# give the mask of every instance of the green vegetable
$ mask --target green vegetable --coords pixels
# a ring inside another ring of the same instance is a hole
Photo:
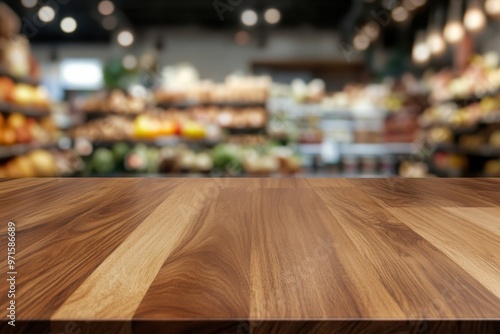
[[[225,145],[224,144],[215,146],[212,152],[212,156],[214,167],[214,172],[226,172],[237,175],[243,173],[243,167],[241,159],[238,150],[235,146],[231,145]]]
[[[105,148],[98,148],[94,153],[92,157],[92,167],[96,172],[101,173],[108,173],[112,172],[115,168],[115,162],[113,153],[109,150]]]
[[[119,142],[114,145],[112,149],[115,161],[118,163],[122,163],[130,150],[129,146],[125,143],[123,142]]]

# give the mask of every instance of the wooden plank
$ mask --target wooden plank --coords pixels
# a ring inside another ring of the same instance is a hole
[[[150,285],[155,278],[163,264],[177,245],[182,242],[183,238],[190,230],[200,211],[198,204],[190,192],[186,188],[178,187],[126,238],[78,288],[50,318],[56,320],[69,319],[131,319]]]
[[[500,243],[498,236],[480,227],[439,208],[413,209],[395,208],[389,209],[391,213],[432,244],[437,249],[441,251],[458,264],[486,288],[500,298],[500,259],[499,255]],[[499,316],[500,309],[497,309],[490,317]]]
[[[6,222],[13,219],[17,225],[17,318],[21,332],[68,332],[67,326],[77,327],[79,333],[114,332],[180,333],[185,332],[271,333],[418,332],[439,333],[496,333],[500,322],[500,213],[498,204],[499,180],[313,179],[48,179],[14,180],[0,183],[0,246],[6,244]],[[0,307],[7,308],[7,283],[0,286]],[[0,332],[11,333],[4,320],[0,325]],[[6,261],[0,261],[0,272],[7,272]]]
[[[204,319],[217,319],[246,318],[249,313],[250,278],[249,273],[251,244],[249,218],[253,209],[248,195],[237,189],[230,188],[222,190],[206,202],[194,224],[166,261],[148,290],[135,314],[134,319],[179,319],[183,318]]]

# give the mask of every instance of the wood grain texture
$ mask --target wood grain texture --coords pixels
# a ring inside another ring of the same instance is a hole
[[[498,180],[383,179],[377,180],[309,179],[29,179],[0,182],[0,249],[6,249],[7,221],[17,222],[17,327],[14,332],[2,319],[0,326],[1,333],[47,333],[52,332],[107,333],[400,333],[443,333],[500,333],[500,184]],[[7,284],[0,284],[0,309],[8,307]],[[7,272],[6,261],[1,260],[0,273]]]

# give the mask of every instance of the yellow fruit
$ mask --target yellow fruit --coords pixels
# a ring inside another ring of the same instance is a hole
[[[201,124],[194,122],[189,121],[185,123],[182,129],[182,135],[187,138],[194,139],[201,139],[205,138],[206,134],[206,130],[205,129]]]
[[[33,150],[28,156],[30,159],[33,166],[35,166],[35,170],[36,176],[43,177],[49,177],[57,175],[57,169],[54,158],[48,151],[42,150]]]
[[[21,105],[23,106],[32,104],[34,100],[34,98],[36,94],[36,88],[33,87],[28,85],[22,84],[18,84],[14,89],[12,98],[15,104]]]
[[[23,115],[19,113],[13,113],[15,114],[11,114],[7,119],[7,126],[13,129],[17,129],[23,127],[26,123],[26,117]]]
[[[34,177],[36,176],[36,172],[34,167],[30,158],[26,156],[19,156],[15,161],[16,168],[18,169],[19,174],[23,177]]]
[[[138,138],[147,138],[151,136],[151,129],[152,127],[150,118],[146,115],[140,115],[135,119],[134,124],[134,136]]]

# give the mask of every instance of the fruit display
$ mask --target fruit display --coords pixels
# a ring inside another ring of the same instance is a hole
[[[214,141],[221,139],[221,129],[256,129],[265,128],[267,117],[265,109],[258,107],[238,108],[226,107],[222,108],[216,107],[195,107],[187,110],[170,109],[166,110],[157,109],[142,113],[133,119],[116,115],[110,115],[103,118],[92,120],[72,130],[72,137],[84,137],[91,141],[102,140],[127,140],[136,139],[149,140],[158,138],[175,136],[190,140],[199,140],[206,139]]]
[[[429,84],[431,91],[430,99],[435,103],[440,103],[451,100],[457,100],[473,98],[478,98],[496,92],[500,87],[500,60],[497,54],[492,52],[483,56],[477,55],[473,57],[468,67],[458,75],[449,70],[444,70],[432,76],[429,80]]]
[[[108,93],[104,92],[100,93],[85,100],[81,108],[84,112],[91,113],[106,113],[129,114],[134,114],[136,115],[144,112],[147,108],[147,103],[145,99],[128,95],[119,90],[113,90]]]
[[[405,74],[399,80],[388,79],[381,83],[374,83],[366,85],[362,84],[354,84],[346,85],[343,90],[326,96],[321,102],[324,108],[336,110],[340,109],[349,110],[357,109],[366,110],[372,109],[373,111],[382,110],[390,112],[398,112],[409,109],[413,112],[420,112],[423,107],[427,105],[426,94],[428,89],[423,80],[417,80],[412,74]]]
[[[174,67],[167,67],[162,74],[163,84],[155,93],[155,99],[158,104],[171,104],[189,102],[208,104],[235,103],[259,103],[264,104],[268,97],[272,82],[270,78],[266,76],[243,76],[231,75],[227,77],[223,83],[215,83],[209,80],[200,80],[197,71],[189,65],[181,65]]]
[[[70,151],[49,151],[40,149],[38,150],[34,150],[27,154],[14,157],[8,161],[0,164],[0,178],[12,178],[35,177],[51,177],[71,175],[76,171],[82,167],[82,163],[80,159]]]
[[[85,138],[90,141],[100,141],[127,140],[133,138],[134,128],[133,122],[129,119],[114,115],[103,118],[94,120],[82,125],[78,126],[70,131],[70,135],[74,138]]]
[[[324,81],[320,79],[315,79],[307,83],[300,79],[296,79],[291,82],[290,88],[290,93],[293,99],[298,103],[320,103],[325,96],[326,92],[326,86]]]
[[[47,90],[43,87],[20,83],[15,83],[11,78],[3,76],[4,77],[0,77],[0,102],[10,104],[14,107],[25,107],[36,108],[42,110],[48,110],[49,106],[49,98]]]
[[[500,120],[500,94],[499,96],[484,98],[478,103],[471,104],[461,108],[456,105],[458,104],[450,103],[444,104],[429,108],[422,114],[419,121],[422,127],[442,126],[443,125],[455,128],[461,128],[474,127],[478,125],[478,123],[488,123],[496,120]]]
[[[53,143],[59,138],[60,134],[54,122],[51,117],[47,117],[40,120],[24,116],[23,114],[17,113],[13,113],[5,116],[0,113],[0,145],[29,144],[46,144]]]

